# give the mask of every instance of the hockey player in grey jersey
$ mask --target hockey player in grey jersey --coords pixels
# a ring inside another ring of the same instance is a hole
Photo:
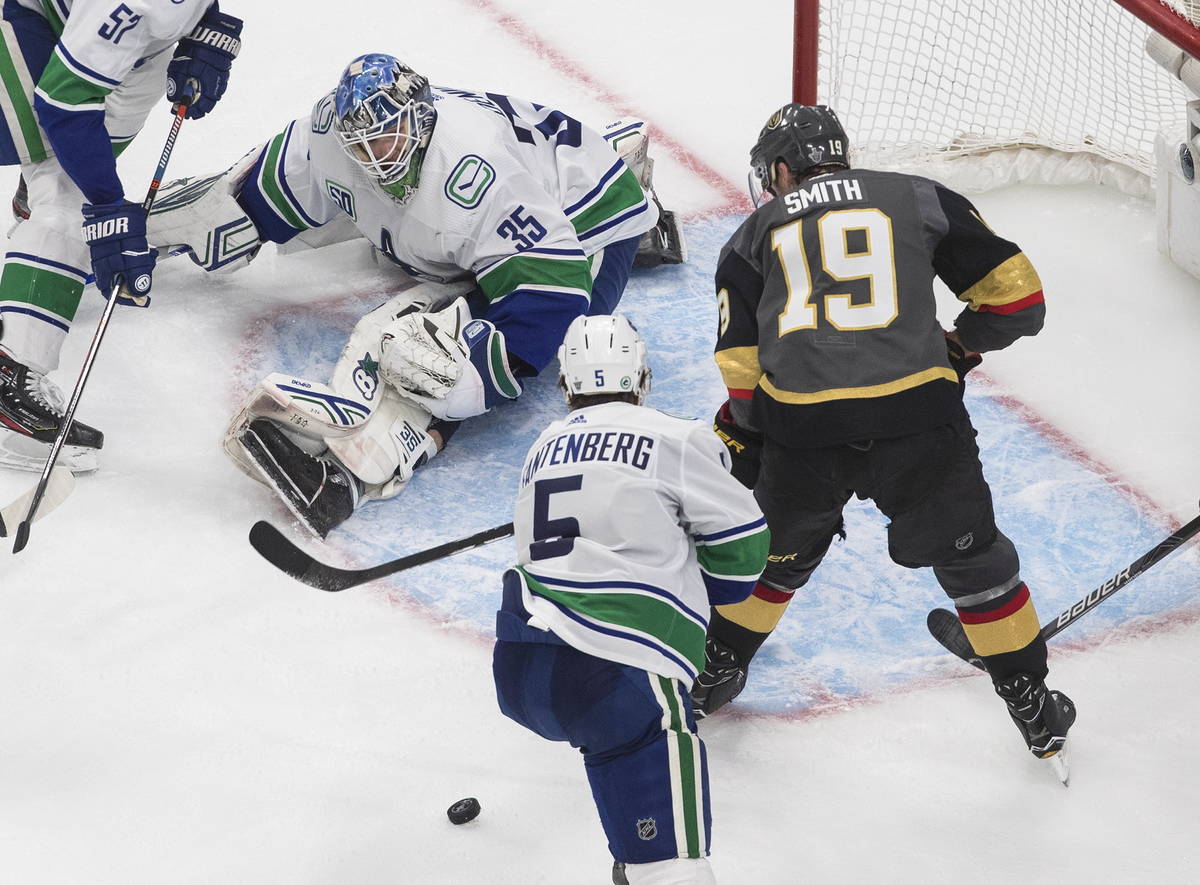
[[[696,731],[687,691],[703,661],[708,606],[745,599],[766,562],[768,532],[752,495],[728,473],[728,455],[705,423],[673,417],[641,406],[651,381],[643,342],[623,315],[579,318],[573,322],[560,349],[561,383],[571,414],[547,428],[530,449],[522,471],[514,519],[518,565],[504,575],[493,672],[501,711],[551,741],[567,741],[579,748],[615,864],[613,882],[631,885],[703,885],[714,881],[707,857],[711,825],[705,748]]]
[[[437,86],[393,56],[373,52],[351,61],[335,90],[318,100],[310,116],[297,120],[225,176],[169,188],[160,200],[168,209],[152,217],[151,236],[156,245],[190,245],[196,260],[210,270],[247,260],[262,240],[285,244],[327,227],[361,236],[422,285],[403,292],[359,321],[328,384],[273,374],[250,394],[227,434],[227,451],[254,476],[265,479],[311,530],[323,537],[362,501],[397,495],[417,467],[436,454],[459,422],[521,395],[521,379],[536,374],[551,360],[569,323],[580,314],[609,314],[620,300],[641,243],[663,219],[651,187],[642,123],[614,124],[602,135],[561,111],[505,95]]]
[[[888,518],[889,553],[899,565],[930,568],[955,605],[966,632],[1033,754],[1048,759],[1061,751],[1076,711],[1066,695],[1046,689],[1047,651],[1014,545],[997,527],[971,424],[962,402],[962,377],[988,352],[1040,331],[1045,310],[1041,281],[1021,249],[993,232],[966,198],[927,178],[849,167],[847,134],[830,108],[790,104],[771,116],[752,150],[752,185],[775,195],[744,222],[721,251],[716,274],[720,320],[716,358],[730,395],[717,417],[717,429],[736,453],[739,474],[755,491],[772,531],[771,561],[753,595],[743,603],[717,608],[712,617],[706,667],[692,691],[698,710],[710,714],[741,691],[749,663],[799,588],[804,587],[842,527],[842,510],[852,494],[871,499]],[[936,275],[966,304],[953,331],[944,334],[937,321],[933,282]]]

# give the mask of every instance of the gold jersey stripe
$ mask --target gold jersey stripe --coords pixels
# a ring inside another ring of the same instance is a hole
[[[726,387],[738,389],[754,389],[762,376],[762,371],[759,363],[757,346],[744,346],[725,349],[717,352],[715,358]]]
[[[770,602],[753,595],[743,601],[733,604],[717,606],[715,610],[737,625],[757,633],[771,633],[782,617],[792,597],[788,596],[788,601],[781,603]]]
[[[933,367],[890,382],[860,387],[834,388],[808,393],[795,392],[778,389],[765,375],[758,384],[775,401],[791,404],[810,404],[847,399],[873,398],[889,395],[913,388],[935,380],[942,379],[957,383],[958,379],[957,375],[952,369],[943,367]]]
[[[1005,305],[1025,298],[1043,289],[1039,275],[1023,252],[1019,253],[1000,264],[982,279],[957,297],[967,303],[973,311],[984,305]]]
[[[987,656],[1017,651],[1026,647],[1037,637],[1040,627],[1035,607],[1030,600],[1013,614],[994,622],[979,624],[964,624],[963,628],[976,653],[982,656]]]

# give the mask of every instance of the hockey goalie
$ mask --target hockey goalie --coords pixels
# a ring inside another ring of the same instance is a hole
[[[247,472],[274,488],[305,525],[322,538],[366,500],[392,497],[448,440],[461,421],[521,395],[523,381],[550,363],[570,322],[579,315],[610,314],[617,307],[632,267],[685,261],[684,242],[673,214],[662,209],[653,191],[644,123],[616,122],[600,134],[560,111],[508,96],[435,86],[392,55],[370,54],[351,61],[334,90],[317,101],[310,118],[297,120],[222,175],[167,185],[148,225],[150,242],[161,250],[186,248],[206,270],[235,268],[253,258],[261,244],[361,236],[421,284],[396,296],[357,323],[328,383],[271,374],[250,392],[226,433],[225,449]]]

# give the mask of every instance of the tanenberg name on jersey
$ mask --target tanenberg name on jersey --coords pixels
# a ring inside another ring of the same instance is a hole
[[[522,480],[522,485],[526,485],[537,471],[545,466],[600,461],[626,464],[644,471],[648,466],[655,442],[653,438],[628,432],[611,431],[603,432],[598,431],[582,432],[565,432],[546,443],[528,460]]]
[[[861,186],[857,179],[834,179],[827,181],[816,181],[806,188],[802,187],[795,191],[785,194],[784,199],[790,215],[806,210],[810,205],[834,202],[840,203],[845,202],[860,201],[864,199]]]

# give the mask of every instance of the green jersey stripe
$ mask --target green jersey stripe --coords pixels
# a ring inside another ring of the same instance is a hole
[[[58,11],[53,4],[52,0],[41,0],[42,11],[51,29],[56,37],[61,37],[64,30],[64,22]]]
[[[37,85],[37,90],[49,102],[68,110],[75,109],[93,109],[102,110],[105,98],[112,90],[84,77],[79,74],[68,65],[56,49],[51,55]]]
[[[768,529],[764,527],[754,534],[722,543],[706,545],[697,547],[697,559],[701,568],[713,575],[735,579],[739,577],[750,579],[758,576],[768,555],[770,543],[770,534]]]
[[[630,631],[650,636],[663,646],[673,650],[683,657],[699,671],[704,667],[704,647],[706,630],[666,601],[642,594],[622,592],[597,592],[593,589],[579,592],[562,589],[553,589],[532,578],[524,568],[519,568],[531,592],[551,600],[587,618]]]
[[[309,229],[309,225],[303,221],[298,212],[291,204],[279,183],[279,179],[284,175],[281,166],[282,149],[286,133],[280,133],[272,139],[267,148],[267,155],[263,163],[259,181],[260,188],[270,201],[275,209],[288,225],[298,230]]]
[[[645,194],[632,171],[626,169],[613,179],[599,197],[586,208],[573,215],[570,219],[580,239],[589,231],[646,200]]]
[[[5,21],[2,25],[3,40],[0,40],[0,86],[4,90],[0,100],[6,119],[15,123],[24,144],[16,143],[18,154],[27,162],[39,162],[47,158],[48,152],[37,119],[30,102],[30,91],[25,81],[30,79],[15,36],[9,23]],[[11,132],[16,142],[16,132]],[[15,128],[10,125],[10,132]]]
[[[566,259],[526,255],[516,255],[495,265],[477,278],[482,292],[489,301],[495,300],[517,289],[527,287],[536,288],[551,287],[577,290],[586,299],[590,299],[592,278],[589,261],[582,257]]]
[[[83,280],[40,267],[36,267],[10,259],[4,263],[3,273],[0,277],[0,288],[8,302],[29,304],[59,317],[68,322],[72,321],[79,305],[84,287]]]

